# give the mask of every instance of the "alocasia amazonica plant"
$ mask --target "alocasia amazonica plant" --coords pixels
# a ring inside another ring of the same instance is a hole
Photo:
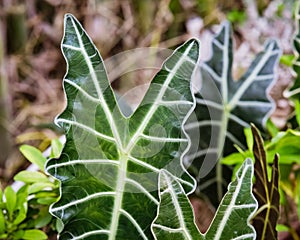
[[[195,189],[195,181],[185,170],[182,163],[183,157],[191,143],[184,131],[183,126],[195,106],[195,99],[191,92],[191,80],[193,72],[197,65],[199,53],[199,42],[193,39],[188,41],[178,48],[174,52],[164,63],[161,69],[153,79],[145,96],[138,108],[131,116],[125,118],[119,108],[112,89],[110,86],[100,54],[80,24],[71,14],[65,16],[62,50],[67,62],[67,72],[64,78],[64,88],[67,99],[66,109],[56,118],[56,123],[66,131],[66,143],[59,158],[49,160],[46,164],[46,171],[60,181],[60,200],[50,207],[50,212],[60,220],[63,226],[58,239],[123,239],[187,239],[254,239],[256,235],[254,228],[248,222],[258,206],[252,192],[253,163],[248,158],[237,173],[236,180],[229,185],[228,192],[223,199],[209,230],[204,234],[200,233],[194,223],[194,217],[187,195]]]
[[[237,82],[232,78],[233,47],[230,24],[226,21],[222,26],[220,32],[216,35],[212,41],[212,54],[211,59],[201,65],[201,88],[196,94],[196,99],[197,105],[195,110],[198,120],[189,122],[185,127],[188,134],[192,133],[195,129],[199,129],[200,133],[200,138],[199,147],[197,152],[192,151],[185,158],[185,164],[200,183],[198,190],[203,193],[209,196],[210,200],[217,206],[223,195],[228,184],[225,180],[224,175],[224,168],[218,159],[234,151],[234,144],[245,150],[245,141],[243,131],[244,127],[250,127],[250,123],[254,123],[259,129],[263,129],[267,117],[274,104],[269,99],[267,91],[275,77],[274,68],[280,54],[280,51],[276,41],[267,41],[264,51],[258,54],[244,75]],[[228,181],[231,177],[231,173],[227,177]]]
[[[59,239],[153,239],[150,227],[151,223],[155,217],[159,201],[157,188],[158,184],[158,174],[163,167],[176,179],[183,185],[186,192],[191,192],[195,185],[194,181],[185,171],[181,163],[181,156],[191,142],[182,130],[182,126],[186,119],[193,109],[194,101],[190,88],[190,80],[199,56],[199,44],[197,40],[190,40],[177,49],[164,63],[161,70],[154,77],[146,94],[137,110],[128,118],[124,117],[120,111],[109,83],[101,57],[94,45],[80,24],[73,16],[68,14],[65,18],[64,33],[62,44],[62,50],[68,65],[66,74],[64,78],[64,88],[67,98],[67,107],[56,119],[56,123],[66,131],[66,142],[60,158],[47,161],[46,170],[61,182],[61,196],[59,201],[51,207],[51,213],[61,219],[64,226]]]

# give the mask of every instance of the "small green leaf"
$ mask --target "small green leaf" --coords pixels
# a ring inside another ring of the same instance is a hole
[[[281,56],[280,59],[280,63],[289,67],[291,67],[293,65],[294,55],[290,54],[285,54]]]
[[[17,210],[15,214],[17,215],[14,218],[13,224],[16,225],[20,224],[22,222],[26,219],[27,215],[28,207],[28,187],[29,186],[25,185],[17,191],[17,201],[15,209]]]
[[[16,205],[17,197],[16,199],[16,194],[12,188],[13,187],[9,186],[5,188],[4,193],[6,200],[6,208],[8,212],[9,218],[11,221],[13,218],[13,213],[15,209]]]
[[[272,122],[270,118],[269,118],[266,123],[266,127],[271,136],[274,137],[278,134],[279,131],[276,125]],[[253,148],[248,148],[251,149]]]
[[[49,212],[49,208],[48,206],[50,205],[48,205],[44,207],[39,209],[39,212],[37,217],[34,221],[35,228],[41,228],[45,226],[50,223],[52,219],[52,215]]]
[[[300,132],[298,131],[292,130],[290,129],[285,132],[280,132],[272,139],[270,143],[266,145],[267,157],[268,163],[272,162],[273,158],[276,153],[278,153],[280,157],[279,162],[281,164],[285,164],[300,163],[299,153],[300,151]]]
[[[44,190],[46,191],[41,191],[35,194],[35,198],[46,198],[50,197],[54,198],[58,195],[56,194],[58,193],[51,191]]]
[[[48,239],[48,237],[43,231],[34,229],[35,230],[25,230],[24,232],[24,236],[23,234],[22,239],[27,240],[44,240]]]
[[[5,221],[6,221],[4,217],[4,215],[2,209],[0,209],[0,235],[4,233],[6,229],[5,226]]]
[[[276,136],[275,136],[269,141],[264,144],[265,146],[267,161],[269,164],[273,162],[274,156],[277,152],[280,156],[279,163],[281,165],[290,165],[295,163],[299,164],[300,162],[299,154],[300,150],[300,132],[290,129],[286,130],[288,131],[282,132],[278,132]],[[241,162],[244,157],[248,157],[253,158],[252,150],[245,150],[247,151],[232,154],[227,156],[221,160],[221,164],[232,165],[237,164],[241,163]]]
[[[245,11],[233,10],[227,13],[227,18],[230,22],[235,23],[239,23],[239,24],[243,23],[247,19],[247,15],[246,15]]]
[[[300,103],[299,99],[296,99],[295,102],[295,114],[298,125],[299,127],[300,125]]]
[[[40,198],[36,201],[40,204],[45,205],[49,205],[54,203],[59,199],[56,197],[43,197],[45,198]]]
[[[0,239],[4,239],[7,240],[8,236],[8,234],[0,234]]]
[[[31,171],[23,170],[14,176],[14,180],[17,181],[21,181],[25,183],[29,183],[44,182],[49,182],[49,180],[46,176],[46,175],[40,172]]]
[[[27,160],[34,164],[36,164],[39,168],[40,170],[45,171],[44,166],[47,160],[42,154],[41,151],[34,147],[27,145],[22,145],[20,148],[21,153],[25,156]]]
[[[249,158],[253,158],[253,156],[252,151],[248,151],[247,149],[247,151],[235,153],[233,153],[223,158],[222,157],[221,163],[227,165],[234,165],[238,164],[241,165],[244,161],[244,159]]]
[[[62,219],[57,218],[56,220],[55,229],[56,229],[58,233],[62,232],[64,225],[62,221],[60,220]]]
[[[36,182],[32,184],[28,187],[28,194],[32,194],[40,191],[45,189],[46,188],[54,189],[56,188],[55,184],[49,181],[50,182]]]
[[[258,239],[277,239],[277,233],[276,228],[277,222],[279,215],[279,202],[280,198],[278,188],[279,182],[278,159],[278,155],[275,155],[271,175],[268,175],[266,153],[264,149],[264,145],[263,140],[258,130],[253,124],[251,127],[254,139],[254,144],[253,149],[255,160],[255,178],[256,180],[254,185],[253,192],[258,201],[259,207],[258,212],[253,219],[253,225],[256,230]],[[268,176],[272,179],[270,181]]]
[[[24,221],[26,219],[27,215],[26,214],[27,212],[24,206],[23,208],[19,208],[19,211],[17,215],[16,216],[16,217],[13,222],[14,225],[17,225]]]
[[[58,158],[60,156],[63,146],[63,145],[59,139],[53,139],[51,142],[51,151],[50,158]]]
[[[282,224],[277,224],[276,226],[276,230],[279,232],[289,232],[289,227],[286,226]]]
[[[24,203],[27,203],[28,193],[28,187],[29,186],[25,185],[23,186],[18,190],[17,195],[17,199],[16,208],[19,208],[20,206],[24,206]]]
[[[245,128],[244,131],[245,139],[246,137],[247,147],[248,149],[252,149],[253,147],[253,138],[251,130],[251,128]]]

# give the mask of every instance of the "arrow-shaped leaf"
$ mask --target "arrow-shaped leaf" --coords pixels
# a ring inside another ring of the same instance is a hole
[[[256,232],[249,222],[253,214],[257,208],[257,203],[252,193],[253,164],[251,159],[246,159],[244,163],[237,172],[236,179],[229,185],[228,190],[223,199],[209,228],[205,234],[201,234],[198,230],[194,222],[194,218],[191,205],[180,183],[172,175],[162,170],[160,177],[160,203],[157,216],[152,225],[152,230],[158,240],[168,240],[175,239],[190,240],[199,239],[216,240],[249,239],[253,240],[256,236]]]
[[[253,125],[251,127],[254,139],[253,151],[255,159],[254,171],[255,179],[256,179],[253,190],[254,195],[257,199],[259,208],[256,215],[253,219],[253,224],[251,224],[255,227],[257,234],[257,239],[277,239],[277,235],[276,226],[279,215],[279,202],[280,198],[278,188],[279,181],[278,160],[278,155],[275,155],[274,162],[273,162],[271,179],[270,181],[268,177],[267,164],[266,153],[264,149],[263,139],[260,135],[259,131]]]
[[[160,201],[157,216],[152,225],[152,230],[157,239],[167,240],[170,239],[183,240],[204,239],[195,225],[193,211],[192,207],[182,186],[171,174],[164,170],[162,170],[160,174],[159,181],[160,191],[159,189]]]
[[[185,171],[181,163],[181,156],[191,142],[182,131],[182,126],[193,107],[194,103],[190,88],[190,79],[199,55],[199,43],[195,40],[190,40],[180,47],[166,60],[158,74],[154,78],[142,102],[136,111],[128,118],[124,117],[119,109],[108,80],[103,62],[98,51],[78,21],[71,15],[66,15],[62,50],[68,65],[67,72],[64,78],[64,88],[67,98],[67,106],[63,113],[56,118],[56,123],[66,131],[66,142],[60,158],[49,160],[45,170],[61,181],[61,196],[59,201],[51,207],[52,214],[60,218],[64,226],[59,239],[153,239],[150,227],[151,223],[155,216],[158,203],[157,183],[159,171],[164,168],[171,172],[183,185],[186,191],[192,191],[195,182]]]
[[[233,53],[231,31],[229,23],[225,22],[222,26],[221,30],[214,38],[212,42],[212,55],[211,59],[201,65],[201,88],[196,94],[196,98],[197,106],[195,110],[197,117],[197,121],[190,121],[186,126],[187,133],[191,134],[198,129],[200,133],[200,139],[198,151],[194,152],[191,150],[184,160],[190,171],[194,175],[200,183],[199,190],[208,195],[212,202],[217,206],[223,195],[226,190],[227,182],[224,182],[224,168],[219,161],[220,158],[227,155],[235,150],[234,144],[245,149],[245,141],[243,131],[244,127],[249,127],[251,122],[255,124],[261,129],[263,128],[265,121],[273,105],[267,94],[267,90],[275,77],[274,71],[274,67],[277,62],[280,52],[276,41],[269,41],[265,46],[264,51],[258,54],[244,75],[237,82],[232,78],[232,71]],[[229,178],[226,181],[230,180],[231,174],[227,174]]]

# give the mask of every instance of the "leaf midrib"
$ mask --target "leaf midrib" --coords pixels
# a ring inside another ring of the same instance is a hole
[[[169,187],[163,192],[168,191],[171,196],[172,202],[175,208],[176,214],[177,214],[181,229],[182,229],[183,233],[184,236],[186,240],[193,240],[191,235],[190,234],[188,229],[187,228],[183,214],[182,210],[179,204],[177,197],[174,193],[176,192],[174,189],[171,179],[164,173],[165,176],[164,176],[168,184],[166,185]],[[182,190],[181,188],[181,192],[184,192],[183,188]],[[169,191],[168,188],[172,188]],[[178,183],[180,187],[182,186]],[[162,194],[163,196],[163,193]]]
[[[119,160],[120,164],[117,177],[117,183],[115,191],[116,191],[116,195],[114,200],[114,204],[112,216],[111,220],[110,231],[109,240],[115,240],[118,228],[118,224],[120,215],[120,211],[122,204],[124,192],[126,181],[126,175],[127,169],[128,159],[127,155],[122,154]]]

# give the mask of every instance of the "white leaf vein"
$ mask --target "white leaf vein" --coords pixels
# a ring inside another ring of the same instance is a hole
[[[159,204],[158,200],[151,195],[141,184],[134,180],[127,178],[126,177],[126,182],[127,182],[132,185],[139,189],[140,191],[141,189],[141,192],[148,196],[149,200],[150,199],[157,205]]]
[[[117,141],[114,138],[103,134],[95,130],[94,129],[87,126],[78,122],[72,120],[62,119],[64,118],[59,118],[55,120],[58,124],[60,122],[65,123],[76,126],[85,130],[93,134],[94,135],[102,138],[109,141],[113,142]]]
[[[49,170],[53,168],[56,168],[64,166],[70,166],[78,164],[88,165],[89,164],[106,164],[119,165],[119,162],[117,160],[103,159],[77,159],[75,160],[71,160],[67,162],[64,162],[51,165],[46,169]]]
[[[221,237],[228,220],[232,213],[232,210],[235,205],[236,200],[239,194],[240,194],[240,190],[244,181],[245,176],[247,172],[251,165],[250,166],[249,164],[244,166],[241,176],[237,177],[237,181],[238,181],[233,193],[232,196],[231,200],[225,211],[222,219],[219,224],[216,232],[214,236],[214,239],[217,240],[221,239]]]
[[[144,240],[148,240],[148,239],[144,232],[141,228],[140,226],[137,222],[128,212],[123,209],[120,209],[120,212],[125,216],[126,216],[129,221],[135,226],[137,230],[140,234]]]
[[[91,231],[85,232],[85,233],[81,235],[75,236],[72,235],[72,240],[80,240],[86,237],[95,235],[100,234],[104,234],[108,235],[110,233],[109,230],[93,230],[95,231]]]
[[[204,62],[201,66],[206,72],[210,74],[212,78],[218,82],[221,82],[222,80],[220,75],[217,75],[219,74],[215,72],[208,64]]]
[[[157,142],[176,142],[174,143],[179,142],[188,142],[188,139],[182,138],[170,138],[166,137],[152,136],[147,135],[143,134],[140,135],[141,138],[145,138],[145,139]]]
[[[101,100],[96,98],[92,96],[84,90],[79,86],[72,81],[68,79],[65,78],[64,81],[65,82],[72,86],[81,92],[85,97],[94,102],[100,104],[101,102]]]
[[[92,194],[91,194],[83,198],[79,199],[76,200],[68,203],[59,207],[53,208],[51,208],[51,211],[58,211],[63,210],[72,206],[83,203],[92,199],[98,198],[100,197],[113,196],[117,193],[113,192],[100,192]]]

